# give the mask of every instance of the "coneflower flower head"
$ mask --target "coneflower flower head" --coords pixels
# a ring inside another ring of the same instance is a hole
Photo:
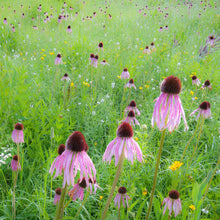
[[[137,158],[138,161],[141,162],[143,161],[142,154],[141,150],[137,142],[132,138],[133,136],[133,130],[130,124],[126,122],[122,122],[118,127],[116,132],[117,136],[116,138],[109,143],[107,147],[103,156],[103,160],[109,162],[109,164],[111,163],[111,159],[114,154],[115,158],[115,166],[117,166],[120,157],[122,153],[124,147],[124,156],[133,164],[134,159]]]
[[[71,27],[72,26],[68,25],[67,30],[68,33],[71,33],[72,31]]]
[[[193,75],[192,78],[192,85],[196,84],[198,87],[200,84],[200,80],[196,77],[198,76]]]
[[[130,88],[134,87],[136,90],[136,87],[134,83],[134,80],[132,79],[128,80],[130,81],[124,86]]]
[[[209,88],[210,91],[212,89],[211,84],[209,80],[206,80],[202,86],[201,88],[203,88],[201,89]]]
[[[125,110],[125,113],[128,113],[126,112],[133,110],[139,117],[140,115],[140,113],[137,107],[136,106],[136,102],[133,100],[132,100],[129,105]]]
[[[115,205],[116,207],[118,203],[118,209],[120,209],[121,201],[122,201],[124,208],[125,206],[125,199],[126,201],[127,207],[129,207],[128,204],[128,200],[130,200],[130,197],[125,193],[127,193],[127,189],[126,188],[122,186],[122,188],[121,186],[118,190],[118,192],[114,200],[115,201]]]
[[[98,49],[102,49],[103,51],[103,43],[101,41],[98,45]]]
[[[74,178],[76,177],[78,168],[80,171],[80,182],[84,176],[87,183],[88,186],[89,182],[89,176],[93,181],[93,177],[94,179],[96,175],[96,170],[92,162],[92,161],[88,155],[85,150],[88,150],[88,146],[82,133],[78,131],[74,131],[69,137],[66,142],[66,148],[62,155],[62,157],[64,157],[62,166],[64,171],[63,188],[66,184],[70,185],[71,182],[73,186],[74,184]]]
[[[55,59],[55,65],[59,65],[62,61],[61,55],[62,54],[58,53]]]
[[[74,200],[75,202],[78,197],[82,202],[84,195],[84,189],[87,188],[88,185],[84,177],[81,181],[80,178],[77,183],[77,185],[76,183],[73,187],[73,189],[71,189],[69,193],[69,197],[72,198],[73,202]]]
[[[55,190],[54,203],[53,201],[54,205],[55,205],[59,204],[59,202],[62,190],[60,189],[62,188],[58,188]]]
[[[146,46],[143,52],[149,54],[151,53],[150,47],[148,46]]]
[[[175,217],[179,214],[180,214],[181,210],[182,210],[181,203],[180,199],[178,198],[180,197],[179,192],[175,190],[171,190],[168,197],[164,199],[162,205],[165,204],[164,210],[163,212],[163,216],[168,208],[169,212],[169,216],[171,216],[173,210]]]
[[[190,116],[194,115],[198,110],[199,112],[198,116],[197,114],[197,119],[201,116],[205,118],[211,118],[211,112],[210,108],[211,106],[209,102],[205,101],[203,102],[199,105],[199,108],[198,108],[191,113]]]
[[[14,129],[12,133],[12,138],[13,142],[18,143],[24,143],[24,138],[23,131],[24,127],[22,123],[17,123],[14,125]]]
[[[129,79],[130,77],[130,75],[127,68],[124,68],[122,74],[121,75],[121,79]]]
[[[61,156],[62,154],[65,150],[65,146],[66,145],[62,144],[60,146],[59,144],[58,151],[58,155],[53,162],[50,168],[49,172],[52,176],[53,175],[55,168],[56,170],[56,172],[53,178],[53,179],[59,175],[62,175],[62,169],[64,157]]]
[[[96,179],[93,179],[93,181],[90,177],[89,180],[90,195],[91,194],[93,194],[91,193],[96,194],[96,192],[98,188],[101,189],[101,187],[97,184]],[[93,190],[93,185],[94,187],[94,192],[92,192]]]
[[[132,125],[135,126],[135,124],[139,126],[140,126],[139,122],[138,121],[135,117],[135,113],[132,109],[131,111],[129,111],[127,116],[125,120],[123,121],[127,122]]]
[[[66,72],[63,77],[60,79],[63,81],[71,81],[71,80]]]
[[[169,132],[171,132],[175,129],[177,129],[180,123],[181,116],[182,116],[184,121],[186,130],[188,129],[187,123],[185,118],[185,114],[182,105],[181,101],[178,95],[180,93],[181,89],[181,82],[178,77],[173,76],[169,76],[162,82],[161,87],[161,94],[159,98],[155,99],[156,103],[155,104],[152,120],[151,124],[153,126],[156,124],[159,130],[161,131],[167,128]]]
[[[16,171],[21,170],[20,162],[18,160],[18,156],[16,155],[14,155],[12,160],[11,163],[11,167],[13,171]]]

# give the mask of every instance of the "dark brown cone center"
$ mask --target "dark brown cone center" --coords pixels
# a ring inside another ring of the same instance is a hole
[[[129,137],[129,138],[133,136],[133,130],[130,124],[126,122],[122,122],[119,126],[117,130],[117,136],[119,137],[123,137],[121,138],[126,137],[124,138],[128,137]]]
[[[18,157],[19,156],[15,155],[13,156],[13,160],[18,161]]]
[[[179,94],[181,90],[181,83],[180,79],[174,76],[170,76],[166,78],[163,82],[161,86],[161,92],[169,94]]]
[[[24,128],[23,124],[21,123],[16,123],[14,127],[16,130],[23,130]]]
[[[129,105],[131,107],[136,107],[136,102],[133,100],[132,100]]]
[[[134,111],[131,110],[130,112],[129,110],[128,117],[133,117],[131,118],[135,117],[135,115]]]
[[[205,110],[209,109],[210,107],[210,103],[206,101],[205,101],[201,103],[199,107],[200,109]]]
[[[198,78],[195,76],[196,75],[192,76],[192,80],[196,80]]]
[[[65,150],[65,146],[66,145],[63,144],[59,145],[58,150],[58,154],[61,155]]]
[[[76,131],[72,133],[67,140],[66,145],[67,149],[74,152],[80,152],[84,150],[85,150],[85,146],[86,142],[84,137],[82,133],[78,131]]]
[[[127,191],[128,190],[124,187],[120,187],[118,190],[118,193],[123,194],[125,194]]]
[[[174,190],[171,190],[169,193],[169,197],[172,199],[177,200],[175,199],[179,199],[180,196],[178,191]]]
[[[83,188],[86,188],[87,186],[85,178],[85,176],[80,183],[78,179],[78,182],[79,186]]]
[[[204,84],[205,86],[209,86],[210,85],[210,81],[208,80],[206,80]]]
[[[55,191],[55,192],[57,195],[61,195],[61,190],[62,192],[61,188],[57,188]]]
[[[134,84],[134,80],[132,79],[130,79],[129,82],[130,84]]]

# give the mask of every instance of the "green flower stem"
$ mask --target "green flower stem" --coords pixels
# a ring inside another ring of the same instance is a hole
[[[154,195],[156,187],[156,183],[158,170],[160,162],[160,161],[162,150],[163,145],[165,137],[166,130],[165,129],[162,133],[160,144],[159,150],[158,153],[157,161],[155,169],[154,177],[153,182],[153,186],[152,190],[151,195],[149,206],[146,218],[146,220],[148,220],[150,215],[151,210],[153,202]]]
[[[113,182],[113,183],[108,199],[103,212],[101,220],[104,220],[106,216],[108,209],[109,206],[114,192],[116,186],[119,178],[120,176],[121,171],[122,171],[124,159],[124,152],[125,144],[124,147],[123,147],[121,155],[119,159],[118,166],[116,173],[115,178]]]
[[[202,199],[203,202],[207,194],[212,181],[217,170],[218,166],[220,163],[220,158],[219,158],[214,171],[209,183],[207,187],[204,195]]]
[[[199,118],[196,128],[193,134],[187,144],[182,155],[180,163],[182,163],[187,149],[188,149],[188,147],[196,133],[199,127],[201,119],[200,121],[200,118]]]
[[[63,219],[59,217],[61,217],[64,210],[64,206],[65,198],[68,188],[66,183],[66,186],[62,189],[61,194],[60,200],[58,206],[57,205],[56,215],[54,220],[58,220]]]
[[[18,171],[13,171],[13,193],[12,206],[13,220],[17,219],[16,218],[16,210],[15,199],[16,185],[18,175]]]
[[[122,203],[122,198],[120,201],[120,205],[118,217],[118,220],[120,220],[120,214]]]
[[[89,191],[88,191],[85,198],[80,207],[77,213],[76,212],[75,220],[77,218],[80,212],[88,197],[90,193]]]

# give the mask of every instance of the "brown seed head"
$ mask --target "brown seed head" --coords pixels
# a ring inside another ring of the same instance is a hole
[[[122,186],[123,187],[119,187],[118,191],[119,192],[117,193],[124,194],[128,191],[127,190],[126,188]]]
[[[68,77],[68,74],[66,73],[65,72],[64,77]]]
[[[134,84],[134,80],[131,78],[129,81],[130,84]]]
[[[200,109],[205,110],[209,109],[211,106],[209,102],[205,101],[203,102],[199,105],[199,107]]]
[[[204,82],[204,86],[206,86],[206,87],[210,85],[211,84],[209,80],[207,80]]]
[[[81,151],[85,150],[85,144],[86,142],[84,137],[82,133],[78,131],[76,131],[72,133],[69,137],[66,142],[66,146],[68,150],[75,152],[83,152]]]
[[[57,195],[61,195],[62,188],[61,190],[61,188],[57,188],[55,191],[55,192]]]
[[[58,154],[61,155],[65,150],[65,145],[64,144],[60,144],[58,148]]]
[[[169,94],[179,94],[181,90],[181,83],[180,79],[172,75],[172,76],[167,77],[162,83],[161,88],[161,92]]]
[[[98,60],[99,56],[97,55],[96,54],[94,58],[97,60]]]
[[[79,178],[78,182],[79,186],[83,188],[86,188],[87,186],[86,181],[84,176],[81,182],[79,182],[80,180]]]
[[[129,70],[126,68],[124,68],[123,71],[126,72]]]
[[[15,129],[18,130],[23,130],[24,128],[23,124],[21,123],[16,123],[14,126]]]
[[[90,55],[90,58],[94,58],[95,56],[92,52]]]
[[[101,41],[98,46],[101,48],[103,47],[103,43]]]
[[[133,100],[132,100],[129,105],[129,107],[136,107],[136,102]]]
[[[15,155],[13,156],[13,160],[18,161],[18,157],[19,156]]]
[[[192,78],[192,80],[196,80],[197,78],[197,76],[193,75]]]
[[[59,52],[57,55],[58,58],[61,58],[61,54]]]
[[[127,138],[127,137],[131,138],[133,135],[133,130],[130,124],[126,122],[122,122],[119,126],[117,130],[117,135],[118,137]]]
[[[135,112],[131,110],[130,112],[129,110],[128,117],[133,117],[131,118],[135,117]]]
[[[174,190],[171,190],[169,193],[169,197],[174,200],[179,199],[180,196],[178,191]]]

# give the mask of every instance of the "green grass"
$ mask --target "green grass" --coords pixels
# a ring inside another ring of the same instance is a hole
[[[142,127],[134,127],[134,135],[142,150],[144,157],[144,163],[125,161],[123,172],[118,184],[126,187],[131,198],[129,202],[130,208],[122,210],[121,219],[145,219],[148,207],[161,134],[156,127],[152,132],[151,121],[155,100],[160,94],[160,84],[164,77],[172,75],[179,77],[182,83],[182,91],[180,96],[190,129],[185,133],[183,120],[176,131],[166,134],[159,171],[151,219],[168,219],[166,214],[163,218],[161,204],[175,182],[181,181],[181,187],[177,186],[182,204],[182,214],[177,219],[208,219],[219,219],[220,211],[219,174],[215,175],[206,198],[200,208],[209,210],[208,214],[197,212],[199,207],[194,211],[190,210],[189,205],[193,204],[199,199],[198,185],[212,175],[219,156],[220,101],[219,50],[199,58],[199,47],[204,45],[209,35],[217,36],[220,32],[219,19],[219,9],[215,9],[215,0],[200,5],[200,1],[194,1],[191,9],[181,1],[160,1],[160,7],[158,1],[122,1],[107,1],[108,9],[103,1],[68,1],[64,14],[70,14],[68,19],[58,25],[57,20],[63,6],[63,1],[6,1],[0,0],[0,54],[0,148],[1,158],[5,163],[0,162],[0,219],[12,219],[12,172],[10,166],[11,158],[16,152],[16,145],[12,142],[11,135],[15,123],[20,122],[24,124],[25,142],[22,146],[21,153],[22,170],[19,174],[16,190],[16,206],[17,219],[54,219],[56,208],[53,204],[54,190],[62,185],[62,176],[53,180],[48,172],[53,160],[57,155],[57,147],[61,144],[65,144],[67,138],[76,129],[83,133],[90,148],[88,152],[94,163],[97,171],[97,181],[103,190],[97,190],[97,195],[90,195],[80,214],[79,219],[100,219],[116,170],[113,162],[109,165],[102,161],[102,157],[108,143],[115,138],[118,125],[123,119],[123,111],[133,98],[142,114],[137,118]],[[176,173],[167,168],[175,161],[179,161],[186,145],[193,133],[197,123],[195,117],[189,117],[190,113],[198,107],[205,100],[211,103],[212,118],[205,121],[197,152],[185,178],[184,175],[198,137],[198,132],[192,141],[188,149],[177,179]],[[104,51],[99,51],[99,61],[106,59],[110,66],[99,65],[95,68],[89,65],[89,53],[98,53],[98,42],[104,42]],[[202,83],[207,79],[211,80],[212,91],[202,90],[193,86],[190,75],[196,73]],[[138,90],[123,89],[127,80],[118,79],[124,67],[128,68],[130,74]],[[68,103],[64,108],[63,97],[64,82],[59,79],[67,72],[74,85],[69,87]],[[70,204],[65,211],[65,219],[73,219],[82,202],[78,201]],[[117,219],[118,212],[112,200],[108,214],[108,219]],[[156,51],[148,55],[142,53],[143,49],[152,42],[155,43]],[[54,60],[59,51],[62,56],[63,64],[55,67]],[[49,23],[44,24],[45,12],[54,16]],[[85,16],[92,16],[94,12],[98,13],[96,17],[89,21]],[[159,33],[159,28],[168,25],[169,29]],[[65,31],[70,24],[73,31],[70,35]],[[15,26],[15,33],[11,31],[10,23]],[[3,18],[7,16],[8,24],[3,24]],[[174,45],[174,35],[180,46]],[[42,12],[36,11],[41,2]],[[33,30],[32,25],[38,26],[38,30]],[[213,7],[204,9],[208,3]],[[69,6],[74,7],[73,11],[68,10]],[[148,191],[148,195],[143,195],[144,190]],[[9,152],[4,152],[6,148],[11,148]],[[157,11],[159,6],[164,13]],[[165,13],[170,14],[164,20]],[[113,19],[108,19],[110,13]],[[75,12],[80,13],[76,18]],[[86,81],[90,86],[84,85]],[[140,14],[139,9],[144,9]],[[24,13],[25,17],[20,16]]]

